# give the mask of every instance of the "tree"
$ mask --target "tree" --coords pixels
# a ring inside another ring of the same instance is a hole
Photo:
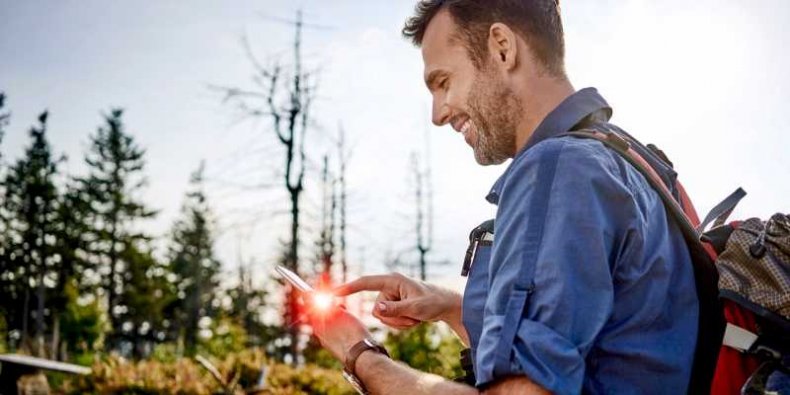
[[[286,72],[281,64],[276,63],[271,67],[264,67],[254,56],[248,45],[245,46],[248,57],[255,68],[256,73],[253,79],[256,87],[261,88],[251,90],[232,87],[214,87],[224,94],[224,101],[235,103],[245,117],[263,118],[271,121],[274,133],[285,152],[283,182],[289,197],[291,220],[290,236],[283,261],[284,265],[297,274],[300,273],[299,257],[300,235],[300,198],[304,189],[305,167],[306,158],[305,149],[305,141],[308,128],[313,100],[317,88],[314,73],[304,71],[302,66],[301,35],[303,24],[301,10],[294,21],[295,37],[293,45],[294,60],[291,73]],[[294,363],[297,362],[299,333],[298,329],[299,311],[296,292],[292,289],[287,296],[285,320],[290,332],[291,353]]]
[[[119,343],[122,352],[129,353],[136,358],[147,357],[153,350],[153,345],[157,342],[165,340],[166,332],[164,325],[165,317],[164,313],[165,309],[175,298],[167,278],[168,272],[167,267],[153,256],[149,247],[143,242],[137,242],[126,245],[119,255],[120,259],[128,265],[127,269],[123,272],[123,287],[118,296],[118,305],[123,313],[118,318],[119,328],[115,328],[116,338],[125,340]]]
[[[60,259],[56,271],[56,281],[51,290],[48,300],[54,311],[52,315],[53,325],[52,329],[51,354],[53,358],[65,358],[67,351],[75,350],[59,346],[62,320],[75,311],[75,307],[68,305],[77,303],[78,296],[83,292],[90,292],[95,290],[87,279],[92,274],[86,269],[90,266],[86,260],[86,251],[88,247],[88,242],[85,235],[90,233],[91,229],[87,221],[90,205],[74,182],[69,182],[65,187],[63,193],[58,196],[58,203],[53,224],[55,239],[54,249]],[[77,306],[83,310],[86,306]]]
[[[187,195],[182,210],[182,218],[174,224],[170,263],[171,269],[175,276],[177,295],[174,308],[177,326],[182,330],[185,346],[188,354],[193,354],[197,345],[198,325],[200,318],[211,315],[215,295],[219,284],[218,277],[221,265],[214,255],[213,247],[214,241],[214,229],[211,211],[207,203],[203,187],[204,166],[201,162],[199,169],[192,175],[191,184],[192,189]]]
[[[244,329],[247,335],[247,347],[264,348],[268,356],[282,360],[289,351],[289,347],[285,347],[280,339],[287,333],[286,328],[280,325],[270,325],[264,322],[264,315],[267,308],[268,298],[270,294],[265,287],[255,284],[252,277],[252,263],[241,263],[238,268],[236,284],[226,289],[225,294],[231,301],[225,313],[232,322]]]
[[[88,176],[78,179],[81,192],[90,203],[89,221],[92,229],[89,236],[88,252],[91,269],[99,278],[98,290],[106,299],[110,327],[115,331],[128,308],[119,304],[119,295],[123,294],[126,281],[124,273],[134,263],[123,259],[136,256],[134,252],[140,249],[135,244],[149,240],[147,236],[139,232],[135,228],[139,221],[153,217],[156,213],[145,206],[136,196],[145,185],[146,181],[142,174],[144,167],[144,151],[135,142],[132,136],[125,132],[122,118],[123,110],[115,107],[104,117],[105,123],[90,139],[90,147],[85,159],[89,169]],[[114,347],[112,338],[105,344],[109,347]],[[123,252],[130,249],[130,252],[124,255]]]
[[[14,314],[14,327],[21,321],[22,334],[22,343],[24,347],[30,333],[29,321],[31,309],[31,298],[35,298],[35,353],[44,356],[44,335],[46,327],[45,316],[50,314],[46,306],[47,282],[52,283],[57,281],[57,267],[61,262],[55,248],[56,237],[54,224],[56,216],[58,193],[54,180],[58,165],[52,158],[51,149],[46,137],[48,112],[44,111],[38,118],[38,126],[30,129],[31,144],[25,150],[24,157],[18,160],[9,170],[4,180],[5,192],[5,205],[9,215],[7,256],[9,271],[3,275],[20,286],[11,290],[12,296],[17,300],[23,295],[22,308]]]
[[[341,267],[341,282],[345,284],[348,280],[347,243],[347,210],[347,185],[346,172],[351,153],[347,149],[345,143],[345,132],[341,125],[339,128],[339,136],[337,145],[339,162],[338,178],[339,188],[339,242],[339,259]]]
[[[2,181],[4,177],[4,165],[2,155],[2,151],[0,151],[0,300],[9,302],[0,304],[0,353],[6,349],[8,330],[8,316],[10,312],[10,306],[13,300],[13,289],[16,285],[13,277],[10,277],[13,273],[8,257],[7,250],[7,244],[9,240],[8,227],[8,219],[6,205],[5,188]],[[4,92],[0,91],[0,147],[10,118],[10,113],[6,111],[5,106],[6,96]]]
[[[433,242],[433,224],[432,201],[432,188],[430,176],[430,165],[426,166],[425,169],[421,169],[419,158],[416,153],[412,153],[412,169],[415,180],[415,196],[416,218],[415,223],[416,249],[418,253],[418,260],[420,279],[424,281],[427,279],[427,255],[432,250]]]
[[[336,227],[337,195],[335,186],[336,182],[330,173],[329,168],[329,156],[325,155],[323,159],[322,182],[322,213],[321,230],[317,241],[318,253],[317,266],[314,271],[319,274],[318,288],[327,288],[331,287],[332,279],[331,272],[334,265],[336,248]]]

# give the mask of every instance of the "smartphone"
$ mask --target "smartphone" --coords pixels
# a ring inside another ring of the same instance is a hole
[[[292,285],[299,290],[304,293],[310,293],[314,292],[313,286],[311,286],[295,273],[292,271],[280,265],[274,267],[278,274],[279,274]]]

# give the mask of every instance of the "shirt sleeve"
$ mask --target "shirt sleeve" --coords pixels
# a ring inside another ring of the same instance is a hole
[[[601,143],[568,138],[547,140],[533,147],[514,162],[500,192],[494,243],[488,277],[489,293],[486,301],[482,334],[476,355],[476,376],[480,387],[506,376],[523,375],[554,393],[580,393],[583,384],[586,356],[613,309],[613,266],[628,240],[638,236],[639,229],[634,219],[638,214],[631,192],[623,181],[621,170]]]

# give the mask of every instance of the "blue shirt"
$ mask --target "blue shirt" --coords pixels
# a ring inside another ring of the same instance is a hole
[[[556,136],[572,129],[585,117],[607,122],[612,111],[595,89],[590,88],[574,93],[545,118],[492,189],[487,199],[498,206],[494,240],[487,269],[487,292],[479,337],[475,336],[475,369],[478,386],[511,375],[524,375],[549,390],[558,394],[597,393],[685,393],[688,385],[697,335],[698,305],[690,255],[679,228],[669,220],[661,200],[642,175],[617,154],[595,140]],[[674,173],[665,168],[662,176],[674,177]]]

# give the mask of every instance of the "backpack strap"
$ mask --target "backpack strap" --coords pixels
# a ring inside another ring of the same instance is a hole
[[[742,198],[746,196],[746,192],[741,188],[739,188],[717,205],[708,213],[703,221],[696,228],[697,233],[701,235],[712,221],[714,227],[721,225],[725,222]]]
[[[631,147],[631,143],[610,129],[607,133],[591,129],[583,129],[562,134],[566,136],[598,140],[606,146],[616,152],[642,174],[661,199],[669,215],[678,226],[689,249],[692,261],[699,304],[698,333],[688,392],[690,394],[709,394],[724,333],[725,321],[718,295],[718,272],[713,261],[714,251],[701,242],[695,226],[699,223],[690,201],[680,185],[676,185],[680,193],[680,203],[673,197],[668,187],[646,160]]]

